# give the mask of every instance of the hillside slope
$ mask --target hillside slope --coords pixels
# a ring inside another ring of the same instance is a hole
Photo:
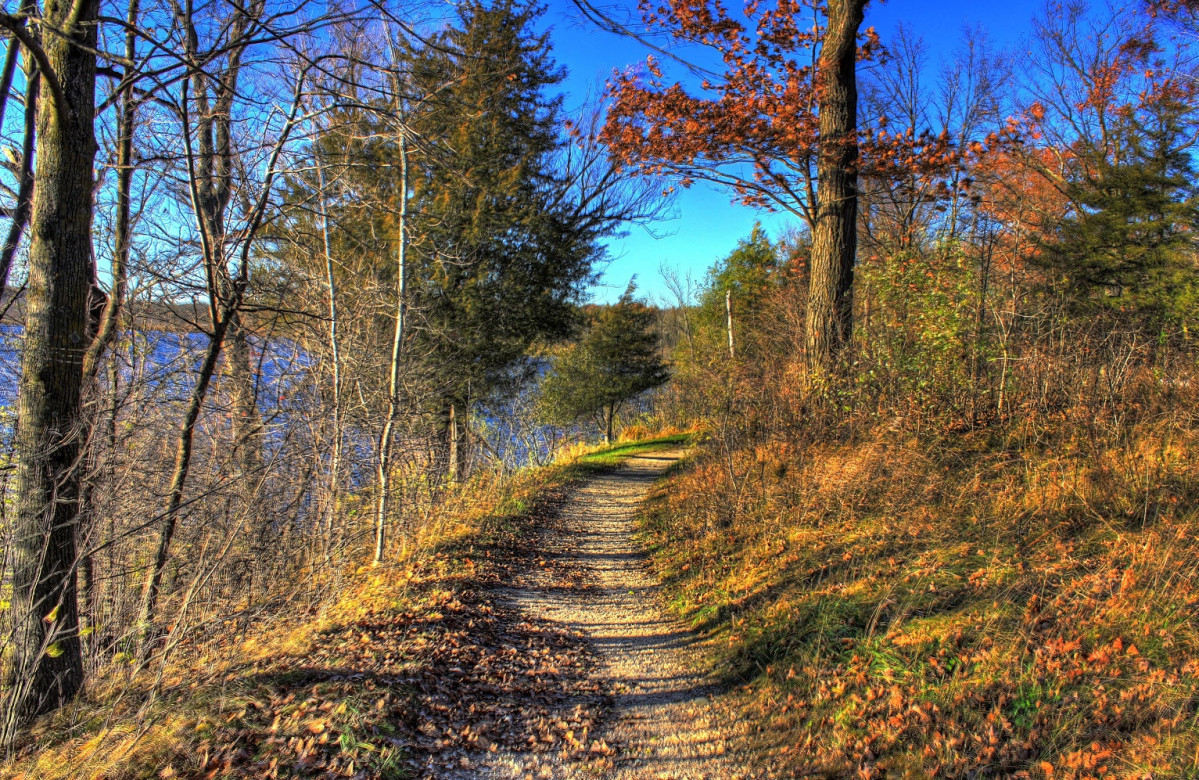
[[[1199,541],[1197,434],[1188,422],[1155,421],[1128,427],[1119,438],[1091,440],[1079,421],[1064,420],[1055,425],[1013,425],[1003,430],[916,437],[885,428],[851,442],[799,445],[780,441],[737,450],[727,456],[715,445],[657,492],[641,525],[659,577],[668,584],[679,614],[720,641],[710,663],[733,680],[752,683],[752,716],[760,720],[761,746],[786,776],[925,777],[1192,777],[1199,773],[1199,636],[1197,632]]]

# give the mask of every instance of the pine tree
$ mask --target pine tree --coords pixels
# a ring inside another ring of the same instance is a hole
[[[490,6],[475,0],[460,7],[460,22],[430,45],[412,53],[412,88],[427,97],[410,119],[418,137],[444,139],[445,161],[422,167],[414,181],[413,206],[423,227],[413,249],[423,259],[413,280],[413,309],[417,322],[418,350],[434,356],[440,388],[435,402],[446,426],[451,477],[455,477],[458,430],[473,401],[494,391],[512,373],[507,370],[536,339],[557,340],[573,328],[573,305],[598,250],[597,235],[573,223],[552,158],[560,146],[561,98],[549,94],[565,75],[553,62],[547,35],[533,33],[532,25],[543,9],[513,0],[502,0]]]
[[[582,338],[560,351],[543,381],[538,402],[544,419],[559,424],[568,424],[590,415],[601,414],[606,441],[613,441],[615,417],[623,403],[645,391],[661,385],[670,377],[667,367],[661,359],[653,310],[634,299],[635,286],[631,283],[617,303],[600,311]]]
[[[1188,314],[1196,300],[1193,240],[1199,221],[1199,207],[1192,159],[1181,141],[1187,132],[1184,126],[1190,107],[1164,99],[1145,122],[1128,119],[1122,131],[1119,153],[1079,162],[1083,172],[1070,186],[1076,208],[1072,218],[1065,220],[1044,247],[1045,263],[1061,271],[1085,301],[1122,307],[1149,317],[1156,325]]]

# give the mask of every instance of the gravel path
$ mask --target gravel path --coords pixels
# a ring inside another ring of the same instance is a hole
[[[495,756],[489,774],[496,778],[573,778],[733,780],[758,776],[746,769],[733,748],[741,734],[741,720],[713,701],[720,688],[699,671],[702,659],[693,634],[663,612],[657,584],[648,576],[643,556],[631,538],[636,510],[661,472],[681,457],[683,451],[664,451],[631,458],[621,468],[593,479],[575,491],[561,507],[556,528],[548,529],[535,541],[543,555],[559,564],[531,573],[502,594],[530,616],[557,621],[586,635],[596,655],[596,678],[611,695],[611,708],[600,719],[599,734],[582,737],[585,743],[598,740],[602,750],[585,763],[539,754]]]

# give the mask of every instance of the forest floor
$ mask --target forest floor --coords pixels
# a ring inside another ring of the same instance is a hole
[[[700,639],[667,613],[658,583],[651,579],[641,548],[634,539],[636,513],[654,482],[685,453],[680,448],[633,455],[620,467],[588,479],[569,494],[526,540],[544,564],[519,571],[513,582],[497,591],[500,600],[517,609],[530,622],[548,621],[563,626],[586,642],[591,653],[590,676],[601,695],[587,704],[600,709],[585,720],[594,724],[594,733],[574,735],[585,751],[499,751],[486,758],[474,772],[460,776],[503,778],[670,778],[680,780],[733,780],[760,776],[748,767],[744,752],[749,724],[735,713],[720,684],[705,674]]]

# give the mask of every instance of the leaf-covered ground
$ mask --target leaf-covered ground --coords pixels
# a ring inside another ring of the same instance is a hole
[[[228,717],[197,721],[206,736],[197,746],[201,754],[170,762],[175,772],[188,776],[306,777],[445,776],[450,770],[471,768],[478,760],[474,753],[502,749],[550,750],[593,727],[593,710],[579,703],[566,717],[560,713],[568,704],[596,700],[596,685],[587,680],[585,646],[576,635],[550,624],[529,621],[493,603],[474,588],[428,588],[416,606],[400,610],[372,610],[353,623],[324,631],[309,654],[269,662],[240,673],[238,690],[227,698]]]
[[[529,766],[567,766],[593,774],[613,765],[614,748],[603,738],[601,720],[612,702],[604,680],[593,673],[601,663],[582,630],[521,608],[504,595],[514,583],[535,576],[565,591],[586,592],[589,586],[578,567],[545,547],[560,506],[581,479],[599,473],[635,450],[625,448],[575,464],[527,474],[510,484],[445,509],[451,514],[431,551],[400,564],[359,572],[353,587],[321,615],[280,617],[240,638],[231,637],[220,656],[183,654],[156,678],[145,673],[99,681],[82,701],[40,725],[21,755],[4,766],[1,777],[47,778],[461,778],[488,777],[499,756],[518,757]]]
[[[185,658],[164,671],[155,697],[146,693],[157,682],[149,674],[100,681],[82,701],[39,726],[19,757],[5,765],[1,776],[33,778],[76,777],[114,778],[319,777],[377,778],[470,776],[480,757],[499,750],[589,752],[602,697],[587,671],[591,663],[586,642],[577,633],[498,603],[491,590],[512,571],[538,565],[538,557],[519,542],[527,529],[552,512],[579,468],[557,468],[524,477],[494,496],[462,509],[440,550],[418,559],[361,573],[354,587],[319,619],[276,619],[243,639],[231,638],[222,655]]]

